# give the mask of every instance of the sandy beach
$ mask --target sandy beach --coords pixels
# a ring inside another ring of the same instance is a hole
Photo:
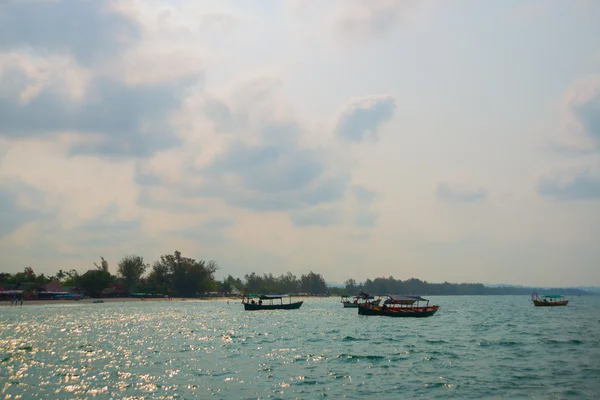
[[[242,301],[238,299],[222,298],[208,298],[204,299],[194,298],[172,298],[170,301],[163,298],[149,298],[142,300],[139,298],[109,298],[97,299],[87,298],[76,301],[74,300],[25,300],[22,306],[41,305],[67,304],[71,305],[80,304],[91,304],[98,300],[103,300],[104,303],[140,302],[175,302],[179,301],[192,302],[217,301],[225,301],[229,300],[229,302]],[[0,301],[0,307],[11,307],[10,301]],[[19,301],[16,306],[12,304],[12,307],[20,307],[21,305]]]

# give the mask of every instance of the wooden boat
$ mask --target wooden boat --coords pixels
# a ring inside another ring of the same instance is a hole
[[[360,292],[360,294],[351,298],[354,299],[351,301],[349,296],[342,296],[341,302],[344,308],[358,308],[359,304],[367,304],[378,305],[382,299],[375,299],[375,297],[364,292]]]
[[[429,300],[423,298],[419,296],[409,296],[389,295],[382,306],[366,304],[358,306],[358,314],[361,315],[371,316],[375,315],[393,317],[428,317],[434,315],[438,310],[440,306],[438,305],[429,305]],[[424,302],[424,305],[420,305]]]
[[[288,295],[261,295],[258,297],[259,301],[252,300],[248,297],[243,297],[242,302],[244,306],[244,310],[254,311],[255,310],[282,310],[299,309],[304,301],[292,302],[292,297]],[[289,299],[289,302],[284,302],[284,298]],[[275,301],[273,300],[279,300],[279,303]]]
[[[537,292],[532,292],[532,299],[534,306],[539,307],[547,307],[562,306],[566,306],[570,302],[561,295],[545,295],[539,296]]]

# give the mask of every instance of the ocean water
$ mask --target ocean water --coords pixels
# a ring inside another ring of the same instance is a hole
[[[338,298],[308,298],[300,310],[246,312],[238,301],[159,301],[8,307],[0,307],[0,390],[3,399],[53,398],[58,399],[111,398],[254,399],[258,398],[311,399],[322,397],[357,399],[425,398],[430,399],[509,398],[570,399],[600,397],[600,297],[574,297],[567,307],[547,308],[534,307],[527,296],[449,296],[431,297],[432,303],[442,305],[436,316],[422,319],[359,316],[356,309],[343,309]]]

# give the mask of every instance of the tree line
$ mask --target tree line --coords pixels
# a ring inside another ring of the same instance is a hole
[[[0,287],[8,285],[22,287],[25,282],[27,287],[41,287],[55,280],[59,281],[63,286],[84,292],[87,296],[96,297],[100,296],[112,285],[118,284],[123,289],[125,294],[141,294],[164,295],[183,297],[197,297],[210,292],[217,292],[227,295],[235,294],[284,293],[305,293],[315,295],[345,295],[352,296],[362,292],[378,295],[394,294],[449,295],[529,294],[533,289],[525,287],[489,287],[479,283],[431,283],[414,278],[405,281],[391,277],[380,277],[362,282],[358,282],[351,278],[345,281],[343,287],[329,287],[321,274],[310,272],[299,277],[290,272],[277,276],[270,273],[261,275],[254,272],[244,275],[243,279],[235,278],[231,275],[220,281],[215,278],[215,274],[219,267],[216,261],[197,260],[182,256],[178,250],[171,254],[164,254],[151,265],[145,262],[143,257],[136,255],[127,255],[118,262],[116,275],[110,274],[108,262],[101,256],[99,263],[92,263],[95,267],[81,274],[73,269],[66,271],[60,270],[54,275],[36,274],[30,266],[17,274],[0,273]],[[587,293],[579,289],[559,289],[563,294],[574,295]]]
[[[159,259],[151,265],[145,262],[143,257],[136,255],[127,255],[120,260],[117,266],[117,275],[110,274],[108,262],[101,256],[100,263],[94,263],[94,268],[81,274],[75,269],[67,271],[59,270],[54,276],[38,275],[28,266],[24,271],[16,274],[0,273],[0,285],[12,285],[23,286],[23,283],[32,283],[41,286],[56,280],[60,282],[63,286],[78,289],[92,297],[98,297],[110,286],[116,284],[120,286],[129,294],[138,292],[186,297],[193,297],[215,289],[217,286],[214,275],[218,268],[216,261],[196,260],[192,258],[183,257],[178,250],[171,254],[161,255]]]
[[[92,297],[99,297],[112,285],[117,284],[124,289],[127,294],[154,295],[167,295],[181,297],[197,297],[214,291],[222,294],[261,293],[292,293],[327,294],[328,288],[322,275],[311,272],[297,277],[290,272],[278,277],[269,274],[259,275],[255,273],[246,274],[243,281],[230,275],[221,281],[215,279],[215,273],[219,268],[216,261],[197,260],[183,256],[179,251],[163,255],[151,265],[145,262],[143,257],[136,255],[127,255],[118,262],[116,275],[110,274],[108,262],[101,256],[99,263],[93,263],[93,268],[81,274],[75,269],[67,271],[60,270],[54,275],[36,274],[31,267],[26,267],[23,272],[13,274],[0,272],[0,286],[7,285],[22,287],[25,282],[27,287],[41,288],[52,281],[59,281],[62,286],[79,290]]]
[[[536,288],[528,287],[506,286],[492,287],[486,286],[481,283],[451,283],[447,282],[439,283],[432,283],[413,278],[404,281],[391,277],[379,277],[372,280],[368,279],[363,283],[358,283],[353,279],[349,279],[344,282],[345,286],[344,290],[348,293],[363,292],[380,295],[389,294],[444,295],[528,295]],[[543,290],[545,294],[558,293],[565,295],[573,295],[590,294],[583,290],[575,288],[552,288]]]

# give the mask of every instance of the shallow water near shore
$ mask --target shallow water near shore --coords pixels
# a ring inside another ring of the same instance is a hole
[[[309,399],[319,397],[360,399],[365,398],[518,398],[563,399],[594,398],[600,396],[600,297],[573,297],[567,307],[546,308],[534,307],[527,296],[449,296],[430,298],[432,303],[442,305],[436,316],[420,319],[357,316],[357,309],[343,309],[338,298],[307,298],[301,310],[244,312],[240,301],[167,301],[3,307],[0,311],[0,387],[3,398],[183,398],[245,399],[258,398],[294,398]]]

